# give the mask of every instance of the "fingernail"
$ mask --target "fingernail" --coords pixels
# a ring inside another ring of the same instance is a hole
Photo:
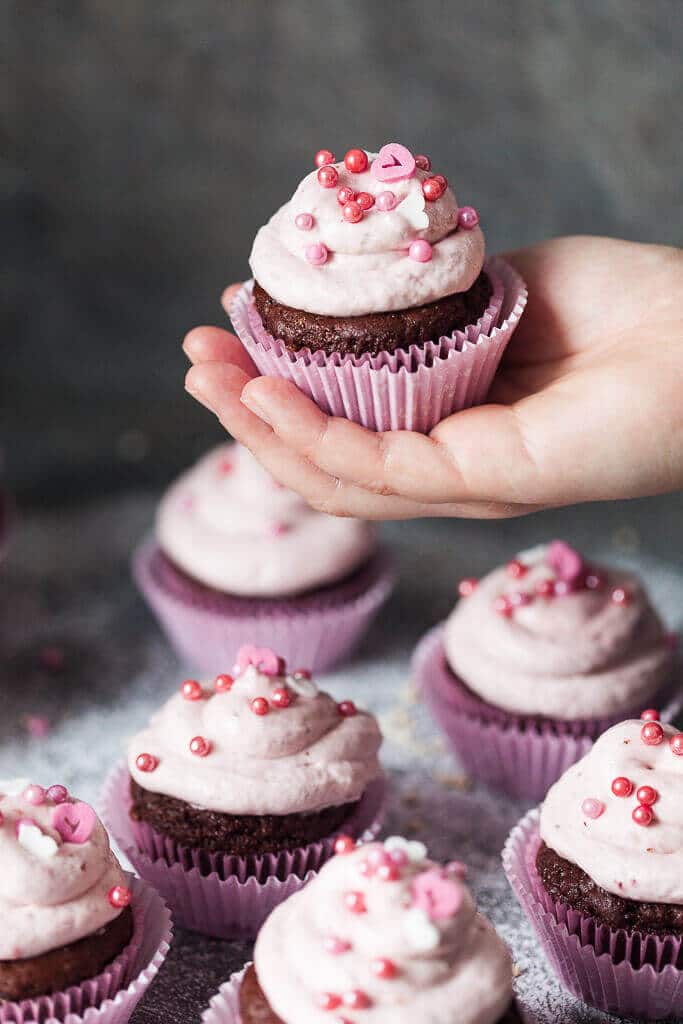
[[[186,383],[185,389],[194,399],[216,416],[215,410],[203,393]]]
[[[272,425],[271,420],[268,413],[254,397],[251,392],[247,392],[243,391],[240,398],[241,401],[251,412],[268,425]]]

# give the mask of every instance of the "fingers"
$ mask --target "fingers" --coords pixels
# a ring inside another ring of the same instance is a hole
[[[203,326],[191,330],[184,339],[183,349],[189,360],[194,364],[209,362],[218,362],[231,363],[237,366],[250,376],[256,376],[258,372],[239,339],[225,330],[215,327]]]

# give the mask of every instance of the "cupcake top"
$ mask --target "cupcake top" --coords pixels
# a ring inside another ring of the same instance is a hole
[[[279,485],[259,465],[247,449],[229,442],[212,450],[178,478],[161,499],[157,514],[156,533],[159,545],[172,562],[197,581],[220,591],[243,597],[277,598],[291,596],[343,579],[367,560],[375,548],[375,532],[371,525],[359,520],[329,516],[311,509],[297,494]]]
[[[456,862],[443,867],[427,859],[424,844],[393,837],[385,841],[356,847],[352,840],[342,839],[336,844],[340,854],[327,863],[315,880],[272,912],[258,935],[253,958],[259,983],[272,1009],[287,1024],[323,1024],[330,1020],[362,1020],[368,1024],[451,1024],[456,1007],[459,1024],[496,1024],[512,1002],[511,958],[504,944],[486,919],[479,914],[464,882],[464,866]]]
[[[74,942],[95,932],[116,918],[131,899],[125,876],[110,848],[107,833],[91,807],[71,797],[63,786],[52,786],[47,789],[23,779],[0,781],[0,960],[17,960],[36,956]]]
[[[673,656],[667,635],[639,580],[626,572],[589,566],[575,550],[561,540],[522,553],[478,582],[466,579],[459,587],[463,596],[444,626],[444,647],[450,667],[471,690],[486,701],[511,712],[547,716],[566,720],[604,716],[634,710],[662,689],[671,673]]]
[[[390,142],[376,154],[356,149],[347,152],[344,161],[336,162],[333,153],[321,149],[316,156],[317,167],[302,180],[293,196],[256,235],[250,259],[252,273],[261,286],[280,303],[313,313],[334,316],[350,316],[410,308],[469,289],[481,272],[485,253],[484,237],[478,225],[478,215],[472,207],[459,208],[454,194],[443,175],[433,175],[428,157],[414,157],[406,147]]]
[[[641,902],[683,904],[683,734],[657,720],[655,711],[645,711],[641,720],[626,721],[611,728],[600,737],[586,756],[571,767],[549,791],[541,811],[540,832],[545,844],[566,860],[576,864],[602,888],[620,897]]]
[[[177,798],[194,805],[222,813],[256,815],[312,812],[358,800],[370,782],[380,775],[378,758],[381,736],[375,717],[356,709],[352,701],[337,702],[318,688],[304,669],[288,673],[282,660],[268,648],[241,647],[232,675],[218,675],[212,691],[203,689],[197,680],[189,680],[152,718],[148,726],[129,741],[128,764],[131,775],[146,790]]]

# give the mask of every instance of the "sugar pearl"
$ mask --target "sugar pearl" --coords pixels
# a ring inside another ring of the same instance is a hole
[[[360,149],[351,149],[346,154],[344,158],[344,163],[347,170],[353,173],[362,173],[368,169],[368,158],[366,152]]]
[[[190,751],[195,755],[201,757],[206,757],[211,751],[212,747],[211,742],[204,737],[200,736],[195,736],[190,740],[189,747]]]
[[[335,156],[333,152],[325,149],[320,149],[315,155],[314,162],[316,167],[320,168],[325,165],[335,163]]]
[[[643,726],[641,730],[641,740],[647,745],[655,746],[661,744],[664,738],[664,732],[662,726],[657,722],[648,721]]]
[[[424,263],[431,261],[432,257],[432,246],[426,239],[416,239],[409,245],[408,254],[411,259],[417,262]]]
[[[367,192],[361,192],[355,197],[356,201],[363,211],[367,211],[375,204],[375,200],[374,196]]]
[[[658,799],[659,794],[656,789],[648,785],[645,785],[638,788],[636,796],[639,803],[648,806],[653,805]]]
[[[340,205],[343,206],[347,203],[356,198],[354,190],[347,186],[343,186],[338,189],[337,196],[337,200]]]
[[[655,709],[647,709],[642,711],[640,717],[642,721],[660,721],[660,713]]]
[[[379,193],[376,198],[376,205],[377,209],[383,212],[388,212],[394,209],[397,204],[397,199],[395,193],[389,190],[386,190]]]
[[[314,243],[307,246],[304,251],[305,259],[313,265],[320,266],[326,263],[328,256],[328,248],[322,243]]]
[[[465,206],[460,208],[458,215],[458,225],[464,230],[473,230],[479,223],[479,216],[477,210],[470,206]]]
[[[632,813],[632,820],[637,824],[644,827],[651,825],[654,819],[654,814],[650,807],[642,804],[634,809]]]
[[[295,226],[302,231],[308,231],[312,229],[314,225],[314,218],[310,213],[304,212],[297,215],[295,219]]]
[[[337,169],[333,166],[329,165],[325,165],[318,170],[317,177],[319,183],[322,187],[327,189],[336,187],[338,183],[339,177]]]
[[[352,913],[361,914],[366,913],[367,909],[365,901],[365,897],[363,893],[358,891],[348,891],[343,895],[345,905]]]
[[[46,795],[45,789],[41,786],[36,784],[30,784],[23,792],[22,796],[25,801],[33,806],[39,806],[45,803]]]
[[[109,890],[108,895],[108,900],[111,906],[121,910],[129,905],[132,897],[131,891],[126,886],[120,885],[116,885]]]
[[[267,699],[263,697],[256,697],[251,702],[251,711],[258,716],[263,716],[267,715],[270,709],[269,704]]]
[[[234,677],[228,674],[218,674],[214,681],[214,688],[217,693],[229,692],[234,684]]]
[[[68,789],[62,785],[57,784],[49,787],[46,794],[48,799],[55,804],[60,804],[65,802],[68,798]]]
[[[614,795],[621,798],[629,797],[632,793],[634,788],[633,782],[626,777],[622,776],[616,778],[612,781],[611,788]]]
[[[360,222],[363,218],[363,210],[359,204],[352,200],[345,204],[342,210],[343,219],[348,223],[353,224]]]
[[[669,745],[672,753],[678,756],[683,756],[683,733],[677,733],[670,738]]]
[[[474,592],[478,584],[478,580],[474,578],[465,578],[458,583],[458,591],[460,597],[470,597]]]
[[[417,168],[424,171],[431,171],[431,161],[429,157],[423,154],[419,154],[415,156],[415,163]]]
[[[158,766],[159,760],[155,756],[148,753],[142,752],[136,758],[136,766],[139,771],[144,772],[154,772]]]
[[[605,805],[599,800],[592,798],[587,798],[582,802],[581,809],[583,814],[587,817],[593,819],[599,818],[605,812]]]
[[[181,693],[184,699],[190,701],[196,701],[201,699],[203,695],[203,690],[201,685],[196,679],[188,679],[183,682],[181,686]]]
[[[356,715],[357,709],[354,702],[349,700],[345,700],[337,704],[338,713],[343,717],[352,717]]]

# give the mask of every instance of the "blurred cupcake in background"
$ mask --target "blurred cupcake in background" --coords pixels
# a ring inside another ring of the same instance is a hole
[[[588,564],[579,553],[561,540],[522,553],[481,580],[466,579],[460,583],[461,598],[447,620],[423,638],[413,658],[416,681],[435,718],[467,771],[474,777],[520,798],[541,799],[551,784],[586,751],[605,728],[653,703],[666,718],[674,713],[680,694],[672,643],[642,584],[628,572]]]
[[[358,519],[332,517],[310,509],[298,495],[280,486],[259,465],[246,449],[236,444],[224,444],[209,452],[170,487],[159,504],[154,539],[145,541],[134,554],[134,577],[180,657],[196,670],[212,675],[232,664],[246,636],[257,646],[274,646],[292,667],[302,666],[315,672],[333,666],[351,653],[391,590],[393,576],[386,553],[379,550],[374,527]]]
[[[105,820],[137,871],[163,894],[179,924],[218,937],[253,936],[270,909],[297,889],[335,852],[335,837],[341,832],[356,837],[377,834],[385,786],[378,759],[381,736],[375,717],[359,710],[351,700],[337,701],[317,688],[309,673],[287,671],[285,663],[271,650],[246,645],[240,650],[233,675],[219,674],[210,689],[191,679],[153,715],[148,725],[129,741],[127,764],[114,770],[104,794]]]

